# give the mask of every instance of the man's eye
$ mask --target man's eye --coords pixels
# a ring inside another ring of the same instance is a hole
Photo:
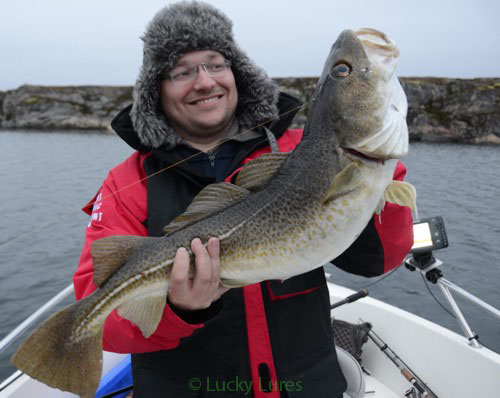
[[[192,73],[192,71],[190,70],[186,70],[184,71],[178,72],[174,74],[172,74],[172,76],[174,79],[177,78],[189,77]]]
[[[207,66],[207,69],[211,72],[218,72],[224,69],[225,68],[225,64],[223,63],[216,63],[212,64],[208,64]]]
[[[176,80],[183,80],[191,78],[196,72],[196,67],[191,67],[193,68],[189,68],[182,70],[176,71],[172,73],[170,75],[172,79]]]

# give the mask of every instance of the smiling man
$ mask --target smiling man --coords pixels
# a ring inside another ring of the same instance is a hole
[[[230,62],[221,54],[215,51],[204,50],[202,51],[192,51],[182,55],[170,71],[165,70],[162,76],[161,89],[161,103],[164,114],[168,116],[169,122],[183,139],[194,147],[206,151],[213,149],[215,143],[226,136],[230,128],[236,121],[236,110],[238,99],[238,95],[234,76],[230,68]]]
[[[163,236],[163,227],[186,209],[196,195],[208,184],[224,181],[231,182],[242,165],[264,153],[274,151],[289,152],[301,141],[302,130],[287,129],[301,102],[278,90],[276,83],[248,58],[234,41],[231,21],[217,9],[203,2],[175,3],[161,10],[151,21],[144,36],[143,64],[135,86],[133,104],[121,111],[111,124],[119,136],[136,150],[126,161],[111,170],[95,198],[94,211],[100,213],[89,225],[79,266],[74,277],[76,297],[80,299],[94,291],[92,258],[90,248],[93,241],[111,235]],[[231,290],[220,286],[219,241],[212,237],[207,243],[196,239],[190,244],[194,256],[195,276],[189,277],[190,256],[184,247],[178,250],[172,269],[167,303],[160,324],[151,337],[145,338],[137,326],[114,312],[108,317],[104,328],[103,345],[105,350],[132,354],[134,398],[157,397],[253,397],[257,398],[340,397],[347,387],[337,360],[330,323],[329,294],[322,268],[283,281],[270,281]],[[381,216],[382,224],[376,216],[349,249],[333,261],[337,266],[349,272],[367,276],[379,275],[400,264],[412,244],[412,223],[410,210],[388,203]],[[402,179],[406,171],[400,163],[394,178]],[[90,214],[92,210],[89,204],[85,209]]]

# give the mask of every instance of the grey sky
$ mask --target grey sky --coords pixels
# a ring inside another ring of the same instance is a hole
[[[444,0],[346,0],[340,1],[312,0],[302,1],[284,0],[207,0],[223,11],[233,20],[236,38],[241,47],[272,76],[304,76],[319,75],[330,46],[341,31],[346,28],[372,27],[383,31],[395,40],[401,52],[398,74],[402,76],[483,77],[500,77],[500,22],[500,0]],[[139,39],[148,21],[159,9],[173,1],[143,0],[89,0],[85,1],[53,0],[0,0],[0,91],[15,88],[22,84],[61,85],[101,84],[110,85],[131,85],[135,81],[141,61],[142,43]]]

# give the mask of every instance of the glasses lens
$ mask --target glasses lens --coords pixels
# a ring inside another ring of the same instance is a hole
[[[184,82],[192,80],[197,76],[197,73],[198,65],[193,65],[195,66],[190,66],[177,69],[175,69],[170,73],[170,77],[172,81]]]
[[[215,62],[206,63],[202,63],[197,65],[187,66],[180,68],[176,68],[166,75],[168,77],[160,77],[163,79],[170,79],[174,82],[182,83],[191,81],[195,79],[198,75],[199,71],[199,67],[202,66],[205,72],[210,76],[220,76],[227,72],[230,66],[230,62],[222,59]]]

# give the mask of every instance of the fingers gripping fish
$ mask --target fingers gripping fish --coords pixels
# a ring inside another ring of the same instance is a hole
[[[179,246],[189,248],[192,240],[198,236],[205,244],[212,235],[221,239],[221,282],[227,287],[239,287],[270,279],[286,279],[316,268],[338,256],[354,242],[376,211],[380,212],[386,201],[415,208],[415,190],[408,183],[392,181],[397,160],[408,152],[408,133],[405,119],[407,107],[406,97],[394,73],[399,53],[393,42],[382,33],[371,29],[344,31],[332,46],[317,87],[315,101],[305,127],[303,140],[292,153],[265,154],[250,162],[240,173],[235,184],[221,183],[208,186],[197,196],[186,211],[165,228],[165,237],[114,236],[96,241],[92,247],[95,284],[100,288],[91,295],[54,315],[44,323],[22,344],[11,361],[27,374],[51,386],[87,397],[93,396],[98,386],[102,365],[102,336],[104,321],[113,310],[139,327],[145,337],[151,336],[159,324],[166,302],[167,288],[174,257]]]

